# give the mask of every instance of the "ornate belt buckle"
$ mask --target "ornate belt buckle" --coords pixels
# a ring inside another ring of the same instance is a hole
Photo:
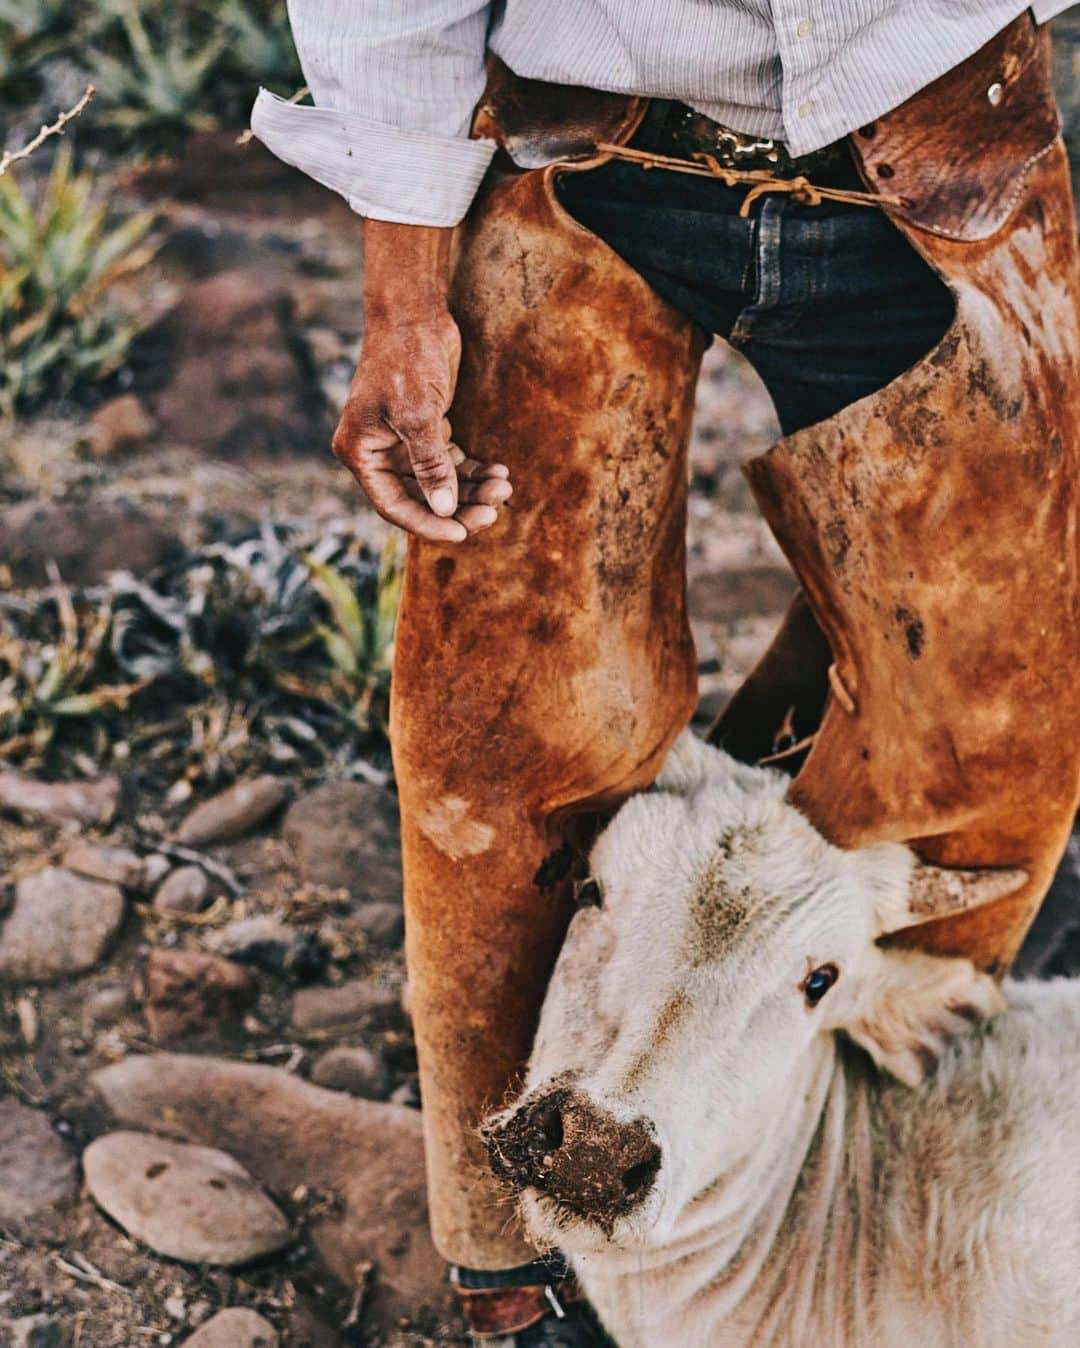
[[[738,168],[747,167],[759,162],[764,166],[776,167],[781,161],[781,150],[774,139],[754,137],[721,127],[717,131],[716,146],[718,159],[722,167]]]

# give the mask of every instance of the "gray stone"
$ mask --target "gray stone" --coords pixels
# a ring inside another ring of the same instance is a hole
[[[344,1091],[351,1095],[374,1100],[385,1099],[390,1090],[390,1074],[383,1059],[368,1048],[340,1046],[329,1050],[320,1057],[312,1069],[311,1078],[314,1084],[331,1089]]]
[[[288,1221],[241,1164],[223,1151],[160,1138],[150,1134],[125,1130],[103,1135],[84,1151],[83,1166],[89,1192],[102,1209],[131,1235],[160,1254],[186,1262],[234,1267],[279,1250],[292,1240]]]
[[[29,982],[43,982],[86,971],[95,965],[124,918],[124,896],[117,885],[91,880],[56,867],[49,867],[19,880],[13,910],[0,930],[0,979]]]
[[[288,783],[275,776],[265,775],[254,779],[240,781],[225,791],[195,807],[184,820],[177,833],[178,840],[182,843],[195,846],[234,840],[254,830],[285,804],[290,794]]]
[[[92,843],[84,839],[80,839],[67,848],[62,857],[62,865],[67,869],[83,876],[119,885],[125,888],[141,892],[145,889],[147,880],[147,869],[144,859],[128,849]]]
[[[230,1308],[217,1313],[184,1342],[184,1348],[278,1348],[280,1340],[276,1330],[269,1322],[255,1312],[245,1308]]]
[[[154,948],[148,958],[146,1014],[151,1038],[162,1045],[186,1043],[217,1044],[239,1039],[242,1033],[244,1015],[255,1000],[256,990],[251,976],[246,970],[226,959],[200,951]]]
[[[211,894],[211,883],[205,871],[200,866],[188,865],[179,867],[168,874],[162,882],[154,896],[153,905],[158,911],[192,914],[202,911],[208,904]]]
[[[425,1309],[440,1317],[455,1315],[445,1276],[445,1265],[431,1244],[426,1217],[421,1119],[420,1113],[317,1088],[281,1069],[189,1054],[157,1054],[147,1057],[131,1056],[94,1074],[93,1083],[116,1118],[128,1127],[153,1128],[167,1118],[170,1131],[196,1142],[222,1147],[244,1164],[259,1181],[274,1192],[291,1192],[300,1184],[338,1199],[313,1218],[308,1233],[330,1270],[347,1285],[355,1285],[357,1264],[371,1260],[379,1270],[370,1294],[372,1322],[392,1323],[398,1314],[415,1322]]]
[[[44,782],[14,771],[0,771],[0,808],[28,818],[40,818],[59,823],[76,822],[87,825],[108,823],[116,812],[120,791],[119,779],[111,775],[84,781]]]
[[[318,1031],[354,1025],[374,1013],[398,1007],[400,1002],[399,993],[390,988],[380,986],[366,980],[353,980],[336,987],[317,986],[298,990],[293,999],[291,1020],[294,1027],[302,1031]]]
[[[77,1161],[51,1127],[45,1115],[10,1096],[0,1097],[0,1226],[22,1231],[34,1231],[51,1225],[59,1208],[76,1197]]]
[[[370,783],[343,781],[321,785],[301,798],[290,809],[283,828],[284,836],[294,853],[302,877],[307,883],[347,890],[357,900],[401,902],[400,827],[396,797],[386,788]]]
[[[258,967],[279,975],[293,975],[300,981],[308,981],[321,975],[327,964],[327,951],[321,940],[309,932],[296,930],[274,915],[259,914],[230,922],[219,931],[208,935],[207,941],[217,951],[241,963]]]
[[[348,918],[348,924],[361,931],[373,945],[388,947],[396,947],[402,943],[404,935],[404,914],[400,903],[376,901],[358,904]]]
[[[87,997],[83,1009],[83,1017],[90,1025],[104,1025],[112,1023],[121,1018],[131,1007],[131,991],[127,986],[114,986],[101,988]]]

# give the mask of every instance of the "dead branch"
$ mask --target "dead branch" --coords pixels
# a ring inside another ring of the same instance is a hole
[[[5,151],[0,158],[0,176],[4,175],[13,163],[26,159],[50,137],[64,134],[66,125],[80,115],[97,92],[93,84],[88,84],[83,94],[76,104],[66,111],[61,113],[53,124],[43,124],[36,136],[20,149],[15,151]]]

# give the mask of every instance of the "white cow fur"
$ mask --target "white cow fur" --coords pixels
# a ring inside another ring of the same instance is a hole
[[[875,938],[915,920],[907,902],[913,855],[897,844],[847,854],[828,845],[783,798],[788,779],[772,771],[747,768],[684,735],[655,790],[626,804],[594,848],[593,869],[605,901],[576,915],[548,995],[526,1083],[527,1094],[568,1079],[618,1118],[650,1120],[664,1157],[653,1192],[608,1235],[529,1190],[522,1209],[535,1240],[567,1251],[589,1296],[621,1348],[845,1348],[1026,1348],[1080,1343],[1080,982],[1004,986],[1009,1010],[975,1028],[950,1007],[992,1016],[1004,1005],[997,986],[968,963],[881,947]],[[815,1009],[808,1008],[801,985],[809,970],[830,961],[840,979]]]

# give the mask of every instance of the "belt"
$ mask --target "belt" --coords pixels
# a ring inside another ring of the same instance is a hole
[[[750,135],[725,126],[681,103],[672,102],[659,129],[658,143],[650,147],[658,152],[681,154],[691,158],[706,154],[714,157],[719,166],[726,169],[767,171],[779,178],[812,177],[823,184],[843,174],[853,188],[860,185],[846,140],[840,140],[802,156],[792,156],[783,141]]]
[[[879,208],[899,207],[906,204],[903,198],[864,189],[845,139],[806,155],[792,158],[781,141],[751,136],[726,127],[679,103],[654,103],[628,146],[602,142],[595,147],[609,158],[634,163],[644,169],[659,169],[719,179],[729,187],[745,186],[749,189],[739,209],[739,216],[748,216],[753,205],[763,194],[784,193],[802,204],[815,206],[826,200]]]

